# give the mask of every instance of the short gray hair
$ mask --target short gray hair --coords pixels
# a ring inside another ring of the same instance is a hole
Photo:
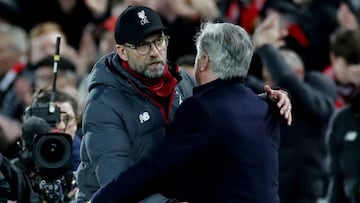
[[[251,39],[247,32],[242,28],[240,26],[229,23],[218,23],[206,22],[201,25],[201,29],[196,38],[196,47],[199,56],[206,54],[208,54],[212,70],[215,75],[221,79],[227,79],[237,77],[246,77],[250,64],[254,49]]]
[[[7,37],[9,40],[11,46],[17,51],[21,53],[26,53],[28,50],[28,40],[26,31],[20,27],[17,26],[4,23],[2,24],[0,24],[0,34],[3,35],[7,36]]]

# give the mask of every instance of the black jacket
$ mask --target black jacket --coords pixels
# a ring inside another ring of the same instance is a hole
[[[8,200],[17,200],[17,202],[21,203],[30,202],[30,190],[31,190],[30,186],[27,181],[25,174],[18,168],[9,160],[4,156],[0,153],[0,202],[5,202]]]
[[[265,45],[257,51],[272,77],[277,86],[283,87],[289,91],[291,95],[293,122],[290,127],[285,124],[281,126],[281,142],[279,155],[280,177],[279,181],[280,187],[280,197],[282,202],[289,202],[293,203],[301,197],[310,197],[315,199],[325,194],[327,180],[325,136],[329,120],[334,110],[334,103],[336,95],[335,86],[334,82],[324,76],[319,72],[314,71],[306,73],[303,81],[288,64],[284,62],[282,55],[276,49],[270,45]]]
[[[330,185],[328,193],[329,199],[329,203],[360,203],[360,155],[359,157],[360,149],[360,88],[349,104],[341,109],[333,116],[329,130],[328,139],[328,147],[330,154]]]

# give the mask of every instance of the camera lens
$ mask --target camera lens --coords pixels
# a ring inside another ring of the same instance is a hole
[[[41,135],[38,139],[35,145],[34,152],[34,158],[36,162],[39,167],[44,168],[54,169],[61,168],[68,164],[71,159],[72,151],[72,141],[70,135],[59,133],[54,133],[50,134]]]
[[[50,163],[55,163],[61,161],[61,160],[63,157],[65,151],[65,147],[63,143],[60,140],[56,139],[48,139],[43,142],[43,146],[40,149],[40,153],[43,158],[44,156],[44,160]]]

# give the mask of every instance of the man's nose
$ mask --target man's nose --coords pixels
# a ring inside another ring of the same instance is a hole
[[[154,43],[151,43],[150,46],[150,53],[148,53],[152,56],[161,55],[161,53],[159,49],[158,49]]]
[[[61,131],[64,131],[66,126],[65,127],[65,122],[61,120],[60,122],[56,124],[56,128]]]

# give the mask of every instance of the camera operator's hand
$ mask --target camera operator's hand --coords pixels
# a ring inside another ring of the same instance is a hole
[[[74,178],[71,180],[70,187],[69,189],[68,187],[68,192],[66,194],[66,202],[75,202],[75,197],[78,190],[78,187],[77,187],[75,179]]]
[[[71,199],[75,199],[76,192],[78,191],[78,187],[73,188],[71,191],[70,190],[67,194],[68,199],[73,200]]]

